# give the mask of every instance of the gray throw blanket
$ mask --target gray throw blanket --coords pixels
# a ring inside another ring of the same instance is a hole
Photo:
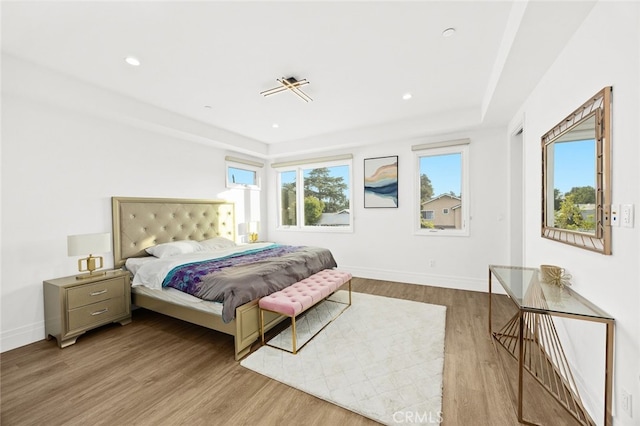
[[[275,245],[223,258],[192,263],[174,268],[166,277],[163,286],[172,287],[206,300],[223,302],[222,318],[225,323],[233,321],[237,307],[258,298],[263,297],[289,286],[322,270],[336,267],[337,265],[330,251],[324,248]]]

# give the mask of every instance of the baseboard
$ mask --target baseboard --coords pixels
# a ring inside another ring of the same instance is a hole
[[[42,340],[45,332],[44,322],[40,322],[10,330],[4,331],[0,334],[0,352],[4,352],[23,346]]]
[[[419,273],[393,270],[370,268],[365,268],[347,265],[340,265],[339,268],[352,273],[356,277],[388,281],[393,281],[412,284],[425,285],[462,290],[488,292],[488,284],[487,279],[442,275]],[[501,286],[494,284],[492,291],[501,294],[505,294]]]

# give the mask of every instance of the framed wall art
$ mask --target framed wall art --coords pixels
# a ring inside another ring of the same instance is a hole
[[[388,156],[386,157],[369,158],[364,160],[364,208],[398,208],[398,156]]]

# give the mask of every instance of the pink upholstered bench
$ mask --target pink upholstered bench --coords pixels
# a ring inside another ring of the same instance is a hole
[[[351,305],[351,284],[352,274],[334,269],[326,269],[283,289],[264,297],[259,300],[260,316],[260,330],[262,342],[264,345],[264,310],[269,311],[290,317],[292,326],[292,343],[293,353],[297,354],[296,339],[296,316],[304,312],[318,303],[331,295],[343,285],[349,283],[349,301],[348,305]]]

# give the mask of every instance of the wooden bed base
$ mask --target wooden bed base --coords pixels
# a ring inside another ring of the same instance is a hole
[[[218,236],[222,236],[235,241],[235,221],[234,204],[223,200],[206,200],[128,197],[112,197],[112,205],[114,266],[118,268],[123,266],[127,258],[147,255],[144,249],[152,245],[173,241],[186,240],[198,241]],[[235,341],[235,359],[238,360],[250,353],[251,345],[260,338],[258,299],[236,308],[236,318],[229,323],[224,323],[220,315],[205,312],[186,306],[157,299],[149,296],[132,293],[132,303],[139,307],[147,309],[233,336]],[[270,329],[287,317],[274,314],[266,318],[266,330]]]
[[[229,323],[223,323],[221,316],[180,305],[174,304],[141,294],[132,293],[132,303],[139,307],[163,314],[233,336],[235,349],[235,359],[239,361],[250,352],[252,344],[260,338],[259,314],[258,299],[236,308],[236,318]],[[288,317],[270,312],[265,312],[265,330],[269,330]]]

